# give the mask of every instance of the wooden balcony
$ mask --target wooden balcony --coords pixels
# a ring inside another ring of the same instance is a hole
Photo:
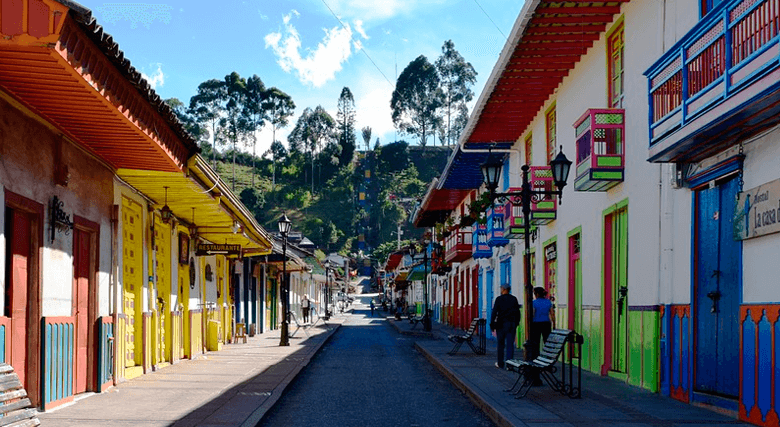
[[[574,186],[576,191],[606,191],[623,181],[625,161],[625,122],[623,109],[589,109],[574,123],[576,143],[576,176]]]
[[[776,0],[724,0],[645,72],[649,82],[649,115],[650,133],[649,160],[655,162],[690,162],[702,160],[743,140],[780,124],[780,49],[778,31],[780,27],[780,9]]]
[[[492,249],[488,244],[488,232],[486,224],[474,224],[472,227],[473,230],[472,235],[472,258],[476,259],[485,258],[490,258],[492,255]]]
[[[524,238],[525,231],[523,214],[521,205],[514,205],[510,202],[505,203],[505,211],[506,213],[504,221],[505,225],[504,230],[504,236],[510,239],[517,239]],[[533,213],[532,211],[531,232],[533,232],[537,227],[533,218]],[[521,188],[510,188],[509,191],[515,192],[515,191],[519,192]]]
[[[487,242],[490,247],[505,246],[509,242],[507,237],[504,234],[505,206],[501,205],[495,205],[491,208],[488,208],[486,215],[487,221],[487,226],[488,238]]]
[[[453,231],[447,238],[445,244],[445,261],[450,262],[462,262],[472,257],[472,234],[471,227],[464,227]]]
[[[557,218],[557,198],[554,196],[544,196],[531,204],[531,220],[533,224],[540,225],[548,224]],[[551,191],[555,190],[554,181],[551,166],[531,166],[529,179],[532,190],[542,190]]]

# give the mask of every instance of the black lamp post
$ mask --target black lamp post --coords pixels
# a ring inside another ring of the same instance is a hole
[[[430,317],[429,308],[428,281],[428,241],[424,239],[423,241],[424,261],[423,259],[424,273],[423,279],[424,301],[423,330],[429,333],[432,329],[432,321]]]
[[[289,282],[287,277],[286,266],[287,259],[286,255],[287,241],[288,234],[291,226],[291,222],[284,212],[283,215],[278,222],[278,229],[283,239],[283,254],[282,297],[282,309],[284,316],[281,327],[281,335],[280,346],[289,346]]]
[[[336,271],[330,262],[331,261],[327,261],[324,266],[326,270],[326,280],[325,303],[325,320],[329,320],[331,315],[329,308],[329,302],[331,298],[331,272]]]
[[[533,289],[530,270],[530,226],[531,204],[540,201],[543,196],[557,196],[560,202],[569,173],[572,162],[562,153],[562,145],[559,153],[550,163],[554,181],[557,190],[532,190],[529,180],[529,165],[522,165],[522,186],[520,192],[497,193],[498,182],[501,175],[502,162],[488,158],[487,162],[481,165],[484,182],[489,192],[491,200],[509,200],[514,205],[522,205],[524,240],[524,277],[525,283],[524,302],[525,356],[525,360],[531,360],[538,349],[533,349],[530,340],[530,330],[533,317]]]

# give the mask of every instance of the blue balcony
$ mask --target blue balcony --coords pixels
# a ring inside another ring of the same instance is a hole
[[[487,221],[487,226],[488,238],[487,242],[490,247],[504,246],[510,242],[504,233],[505,207],[499,204],[495,204],[492,208],[488,208],[486,215]]]
[[[655,162],[689,162],[701,160],[738,143],[748,137],[759,133],[780,123],[780,38],[777,33],[780,26],[780,13],[775,0],[725,0],[708,14],[645,73],[648,78],[650,135],[649,160]]]
[[[472,226],[473,231],[472,238],[472,258],[476,259],[492,257],[492,249],[488,244],[488,232],[486,224],[479,224],[477,223]]]

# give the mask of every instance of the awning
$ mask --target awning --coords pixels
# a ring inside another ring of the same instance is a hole
[[[166,202],[166,186],[167,188],[167,204],[175,216],[181,223],[197,225],[197,234],[204,239],[214,243],[240,244],[246,254],[261,255],[270,253],[271,244],[268,234],[256,221],[253,216],[230,191],[224,183],[199,155],[195,155],[188,163],[187,173],[119,169],[116,174],[128,184],[136,189],[155,202],[157,208],[162,208]]]
[[[184,129],[172,111],[133,67],[113,40],[92,17],[89,10],[71,1],[37,0],[33,1],[1,0],[2,22],[0,29],[0,87],[20,103],[44,119],[64,135],[115,169],[121,168],[175,172],[183,169],[190,155],[199,150],[195,142]]]
[[[431,269],[430,259],[427,265],[421,263],[413,267],[410,271],[406,279],[411,282],[414,281],[424,281],[426,273],[431,274]]]

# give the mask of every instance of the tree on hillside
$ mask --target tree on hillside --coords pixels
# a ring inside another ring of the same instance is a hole
[[[366,151],[370,151],[370,143],[372,134],[372,130],[371,127],[366,126],[361,130],[363,140],[366,145]]]
[[[272,128],[272,140],[271,151],[273,164],[272,181],[272,189],[275,190],[276,164],[280,158],[275,155],[281,151],[272,149],[277,141],[275,137],[276,130],[287,126],[290,118],[294,112],[296,106],[291,97],[286,93],[275,87],[272,87],[267,90],[263,107],[267,114],[269,122]]]
[[[221,136],[218,131],[219,121],[224,110],[227,96],[227,91],[223,80],[212,79],[200,84],[197,89],[197,94],[190,98],[190,109],[197,122],[209,128],[212,141],[212,165],[216,170],[216,153],[218,146],[222,144]]]
[[[392,119],[394,124],[398,127],[399,131],[419,137],[420,145],[425,146],[429,135],[435,132],[436,124],[440,119],[437,114],[437,110],[442,106],[442,92],[440,86],[440,80],[437,70],[427,59],[424,55],[420,55],[407,66],[399,76],[391,99]]]
[[[404,141],[400,141],[394,143],[383,145],[377,159],[377,171],[385,175],[389,175],[405,169],[409,163],[408,148],[408,144]]]
[[[259,76],[254,75],[246,81],[246,91],[244,109],[244,113],[247,119],[248,130],[251,136],[250,140],[252,147],[252,162],[251,187],[254,188],[255,182],[255,164],[257,137],[257,132],[261,130],[268,118],[268,114],[265,108],[265,100],[267,93],[265,86]]]
[[[442,54],[436,61],[435,65],[441,80],[442,106],[443,119],[447,146],[457,142],[456,134],[460,135],[463,128],[459,128],[460,121],[456,120],[456,115],[461,114],[461,108],[473,99],[474,94],[471,88],[476,82],[477,73],[472,65],[463,58],[455,48],[452,40],[447,40],[442,47]],[[442,146],[446,142],[442,139]]]
[[[348,87],[344,87],[337,102],[338,142],[341,147],[341,153],[339,157],[339,164],[344,165],[352,161],[356,145],[355,124],[355,118],[356,114],[354,98],[353,95]]]
[[[311,191],[314,192],[314,167],[316,154],[326,142],[332,139],[336,124],[332,117],[323,107],[318,106],[313,110],[307,107],[300,116],[293,130],[288,137],[291,151],[304,149],[308,151],[309,156],[311,163]]]
[[[225,77],[226,100],[225,107],[225,115],[220,120],[220,127],[225,134],[227,140],[231,142],[233,150],[232,157],[232,176],[231,189],[235,191],[235,159],[238,143],[248,131],[248,127],[246,117],[243,113],[246,100],[246,80],[235,71]]]
[[[182,101],[177,98],[169,98],[164,101],[172,110],[182,124],[184,128],[198,143],[204,138],[208,138],[208,132],[195,118],[192,113]]]

